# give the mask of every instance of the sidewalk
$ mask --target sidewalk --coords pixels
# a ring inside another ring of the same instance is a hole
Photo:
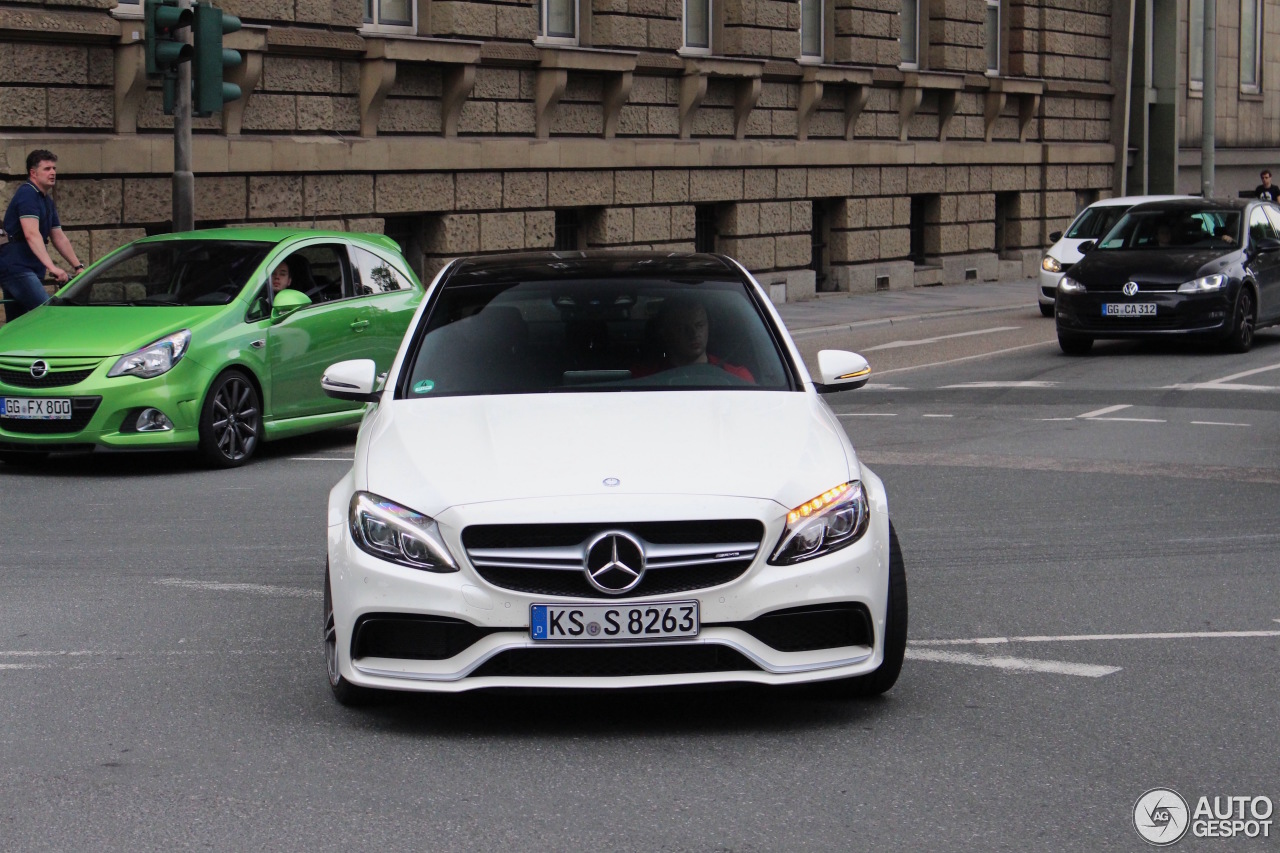
[[[1014,281],[950,285],[860,294],[823,294],[812,300],[775,305],[792,335],[798,337],[868,325],[889,324],[928,316],[968,314],[1023,308],[1035,309],[1037,279],[1022,279]]]

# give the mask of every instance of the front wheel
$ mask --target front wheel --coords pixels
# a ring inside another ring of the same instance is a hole
[[[377,698],[377,691],[355,685],[341,675],[339,667],[339,655],[328,565],[325,574],[323,605],[324,627],[324,647],[328,679],[332,693],[339,704],[348,707],[356,707],[369,704]]]
[[[1245,353],[1249,351],[1253,342],[1256,323],[1256,306],[1252,291],[1248,286],[1241,288],[1240,294],[1237,300],[1232,329],[1226,341],[1226,347],[1230,352],[1239,353]]]
[[[1055,307],[1053,303],[1039,303],[1039,308],[1043,317],[1050,318],[1054,316],[1055,311]]]
[[[880,666],[872,673],[820,685],[822,693],[837,698],[869,698],[883,694],[895,684],[900,674],[904,659],[907,641],[908,611],[908,597],[904,563],[895,529],[890,521],[889,530],[889,572],[884,635],[884,657]]]
[[[1068,333],[1059,330],[1057,334],[1060,347],[1063,353],[1070,356],[1082,356],[1088,354],[1094,343],[1093,337]]]
[[[260,398],[254,385],[244,373],[233,370],[220,375],[210,388],[203,406],[199,426],[199,449],[212,466],[222,468],[241,466],[252,457],[258,446],[262,432],[262,412]]]

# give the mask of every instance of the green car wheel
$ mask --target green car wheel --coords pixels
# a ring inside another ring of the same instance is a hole
[[[258,392],[248,377],[239,371],[227,371],[216,379],[206,397],[199,425],[200,449],[207,460],[216,467],[225,468],[236,467],[248,461],[257,449],[262,431],[262,410]]]

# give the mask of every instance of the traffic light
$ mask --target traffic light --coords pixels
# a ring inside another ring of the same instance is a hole
[[[197,2],[194,7],[193,111],[194,115],[207,116],[222,110],[224,103],[241,98],[240,86],[224,82],[224,70],[241,64],[240,52],[223,47],[223,35],[241,30],[241,21],[236,17],[226,13],[207,2]]]
[[[145,0],[144,12],[145,30],[145,52],[146,72],[150,75],[165,75],[176,74],[179,65],[192,59],[194,50],[185,40],[185,33],[179,32],[192,25],[193,16],[191,9],[180,9],[176,0]]]

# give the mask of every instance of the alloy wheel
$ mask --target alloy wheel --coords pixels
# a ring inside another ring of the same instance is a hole
[[[231,462],[239,462],[249,457],[256,447],[260,414],[254,389],[248,381],[239,377],[230,377],[218,390],[213,401],[213,417],[211,426],[216,447],[221,455]]]

